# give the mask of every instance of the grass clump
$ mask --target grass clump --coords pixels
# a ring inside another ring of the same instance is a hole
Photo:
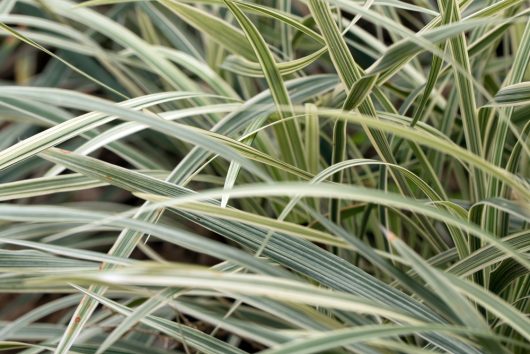
[[[528,1],[414,1],[280,0],[276,1],[196,0],[94,0],[82,3],[66,0],[4,0],[0,5],[0,113],[0,303],[0,348],[19,353],[267,353],[527,353],[530,349],[530,261],[528,140],[530,105],[530,27]]]

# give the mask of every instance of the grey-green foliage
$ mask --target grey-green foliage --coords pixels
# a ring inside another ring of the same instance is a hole
[[[94,0],[82,3],[65,0],[3,0],[0,9],[0,348],[23,353],[268,353],[525,353],[530,351],[530,256],[529,113],[530,101],[530,2],[519,0],[404,1],[296,0],[260,1],[226,0]]]

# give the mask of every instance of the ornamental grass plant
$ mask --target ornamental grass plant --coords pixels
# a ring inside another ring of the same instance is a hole
[[[0,351],[12,353],[154,354],[171,353],[243,354],[514,353],[530,353],[530,144],[530,1],[515,0],[105,0],[1,0],[0,11]]]

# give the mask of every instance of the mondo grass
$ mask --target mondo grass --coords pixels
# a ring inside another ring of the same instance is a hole
[[[211,353],[307,354],[312,353],[530,353],[530,122],[530,2],[526,0],[388,0],[255,0],[2,0],[0,12],[0,351],[29,354],[44,353]]]

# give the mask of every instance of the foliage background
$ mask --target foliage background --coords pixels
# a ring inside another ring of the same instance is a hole
[[[165,0],[149,1],[95,0],[80,4],[70,0],[1,0],[0,11],[0,349],[16,353],[332,353],[525,353],[530,351],[529,208],[530,21],[528,1],[514,0],[365,0],[281,0],[273,1]]]

